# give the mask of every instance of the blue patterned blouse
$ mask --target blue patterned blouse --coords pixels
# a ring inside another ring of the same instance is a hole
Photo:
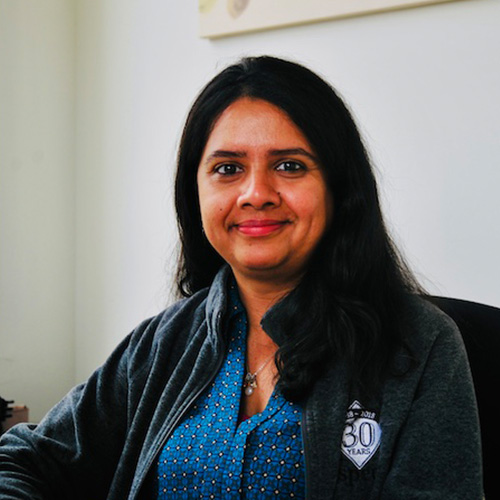
[[[305,471],[301,427],[301,407],[288,401],[275,389],[264,411],[242,421],[238,416],[242,391],[245,363],[247,321],[245,311],[234,288],[231,292],[230,342],[225,360],[214,381],[199,398],[169,438],[160,454],[157,466],[157,499],[191,499],[196,498],[221,499],[305,498]]]

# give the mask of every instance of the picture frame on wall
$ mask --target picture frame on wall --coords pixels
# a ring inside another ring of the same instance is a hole
[[[391,10],[448,2],[457,0],[199,0],[199,16],[200,36],[206,38],[214,38],[248,32],[315,22]]]

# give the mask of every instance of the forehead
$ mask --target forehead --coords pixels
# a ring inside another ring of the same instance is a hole
[[[213,148],[226,147],[300,147],[311,150],[309,143],[300,129],[284,111],[275,105],[265,100],[245,97],[237,100],[228,106],[214,123],[205,147],[205,153]]]

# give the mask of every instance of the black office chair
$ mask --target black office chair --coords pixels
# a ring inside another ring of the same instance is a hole
[[[3,422],[8,418],[12,416],[13,409],[11,405],[15,402],[13,401],[8,401],[0,397],[0,437],[3,432]]]
[[[454,320],[461,332],[468,355],[472,373],[477,399],[482,436],[484,479],[485,494],[487,499],[498,498],[499,489],[496,467],[498,452],[500,448],[500,433],[498,429],[499,403],[499,396],[498,385],[500,381],[500,308],[463,300],[435,296],[428,299]]]

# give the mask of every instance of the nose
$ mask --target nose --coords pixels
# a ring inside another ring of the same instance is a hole
[[[238,199],[238,204],[240,208],[249,207],[259,210],[275,206],[279,206],[281,202],[281,197],[273,182],[272,176],[269,172],[255,169],[249,173],[242,186],[242,190]]]

